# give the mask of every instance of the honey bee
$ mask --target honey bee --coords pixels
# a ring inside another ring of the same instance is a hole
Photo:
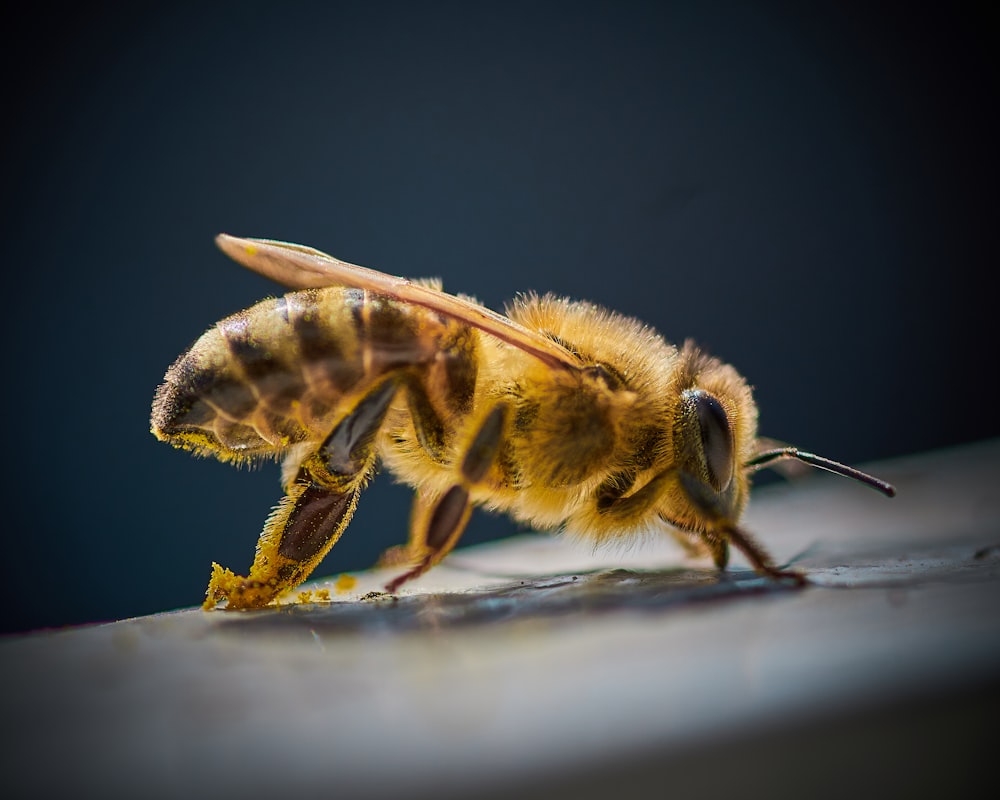
[[[857,470],[790,446],[770,446],[757,437],[757,409],[747,382],[732,368],[688,342],[678,349],[641,322],[588,303],[547,295],[522,295],[501,316],[466,296],[445,294],[436,280],[406,280],[344,262],[306,246],[221,234],[217,245],[237,262],[296,291],[262,301],[215,324],[170,366],[152,404],[151,430],[159,440],[224,461],[243,463],[270,457],[282,460],[283,497],[266,522],[247,578],[214,564],[204,608],[224,602],[229,609],[263,607],[302,583],[345,531],[364,488],[379,462],[416,491],[407,545],[391,549],[386,560],[402,570],[385,588],[391,594],[441,561],[456,546],[474,506],[505,512],[537,529],[563,528],[597,543],[663,528],[724,570],[734,545],[758,572],[775,580],[805,581],[801,573],[779,567],[739,521],[748,499],[751,473],[789,458],[854,479],[892,497],[893,486]]]

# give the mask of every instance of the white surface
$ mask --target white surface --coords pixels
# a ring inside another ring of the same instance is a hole
[[[903,701],[913,705],[964,686],[996,685],[1000,662],[1000,550],[1000,500],[996,499],[1000,441],[870,467],[898,485],[899,497],[890,501],[846,481],[824,476],[759,491],[746,522],[780,560],[794,558],[815,584],[803,590],[777,586],[741,570],[719,580],[707,566],[683,561],[672,544],[626,554],[594,554],[558,540],[530,536],[462,551],[420,581],[398,602],[353,600],[384,581],[384,575],[362,575],[355,591],[328,604],[241,614],[188,610],[104,625],[0,641],[3,781],[16,793],[97,792],[112,796],[254,797],[268,795],[350,797],[459,797],[481,794],[540,796],[570,776],[611,774],[634,761],[678,766],[684,753],[709,755],[726,742],[744,750],[764,734]],[[783,745],[764,756],[781,775]],[[626,566],[654,571],[590,573],[590,569]]]

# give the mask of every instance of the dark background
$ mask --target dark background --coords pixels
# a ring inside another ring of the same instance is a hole
[[[0,256],[7,276],[3,400],[6,446],[2,631],[120,618],[199,603],[212,560],[245,571],[263,520],[279,493],[276,466],[248,472],[175,451],[147,433],[153,391],[170,362],[211,323],[279,289],[228,262],[212,245],[218,231],[297,241],[394,274],[435,276],[497,309],[518,290],[552,291],[593,300],[648,321],[674,342],[692,336],[738,368],[757,387],[762,432],[847,462],[861,462],[998,435],[1000,419],[990,405],[995,372],[994,295],[984,277],[997,261],[997,25],[973,6],[950,11],[884,7],[877,13],[840,3],[702,3],[694,10],[663,3],[503,4],[307,3],[206,9],[177,2],[159,10],[93,6],[7,24],[3,57],[6,79]],[[363,499],[354,524],[317,574],[367,567],[385,546],[404,541],[409,493],[383,475]],[[478,514],[466,542],[514,531],[509,521]]]

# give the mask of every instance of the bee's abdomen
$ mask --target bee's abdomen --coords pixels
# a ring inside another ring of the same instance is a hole
[[[345,397],[361,391],[386,371],[432,359],[441,324],[425,312],[358,289],[336,287],[290,293],[283,297],[266,300],[223,320],[208,331],[170,367],[154,399],[151,428],[158,438],[226,460],[278,452],[295,443],[321,438]]]

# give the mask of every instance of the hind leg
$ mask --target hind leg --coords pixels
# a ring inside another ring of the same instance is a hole
[[[359,495],[374,465],[376,437],[398,387],[398,378],[392,377],[372,388],[337,425],[320,447],[303,461],[285,496],[269,517],[258,543],[254,562],[247,577],[237,575],[215,563],[203,607],[208,609],[225,600],[229,609],[259,608],[265,606],[306,579],[340,537],[353,515]]]

